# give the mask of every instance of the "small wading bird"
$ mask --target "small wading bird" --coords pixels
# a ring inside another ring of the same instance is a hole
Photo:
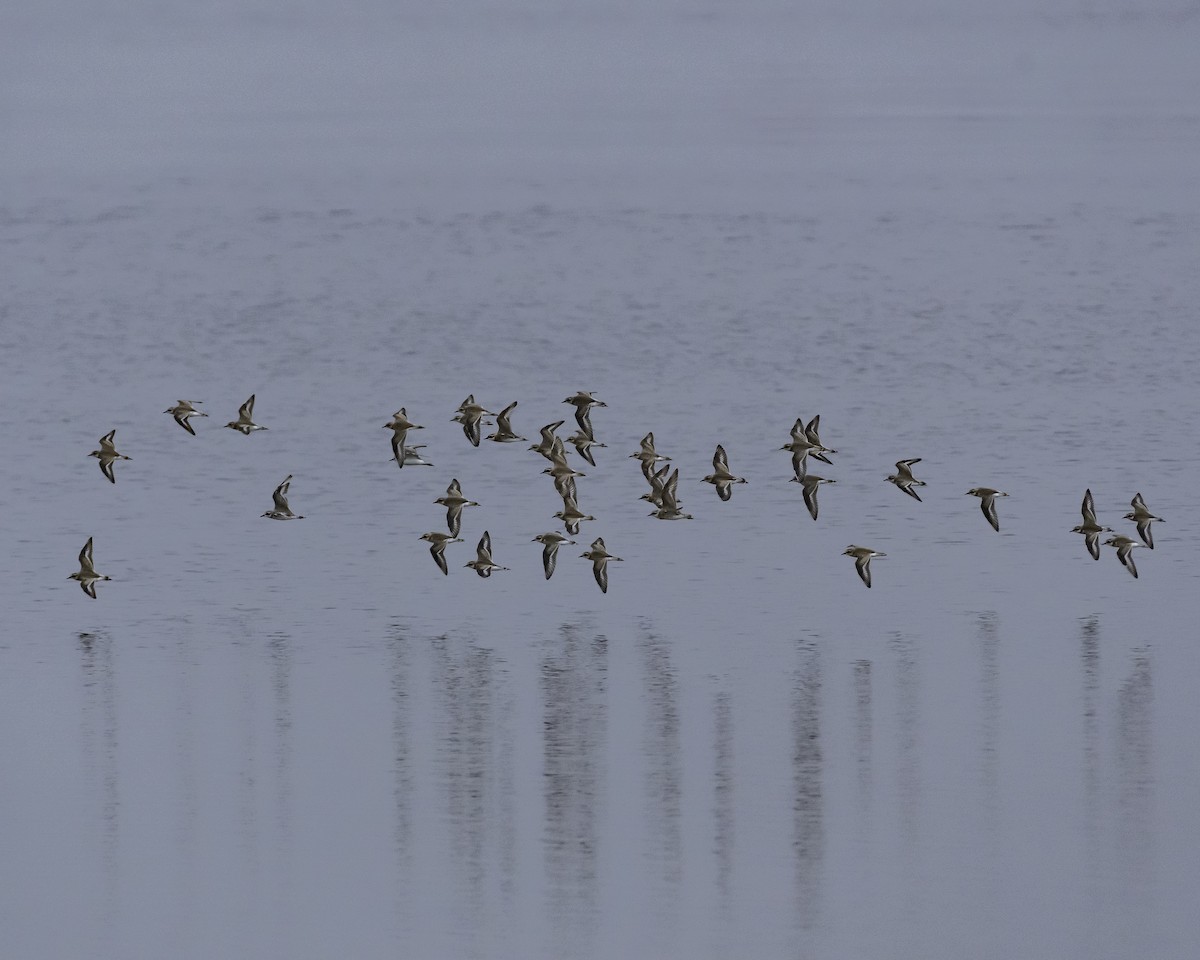
[[[1104,541],[1105,545],[1113,546],[1116,550],[1118,559],[1134,578],[1138,578],[1138,573],[1131,551],[1144,545],[1126,535],[1114,535]]]
[[[239,408],[238,419],[225,424],[225,427],[236,430],[247,436],[252,432],[269,429],[264,426],[258,425],[253,422],[253,413],[256,396],[252,394],[246,402]]]
[[[93,540],[90,536],[79,555],[80,570],[68,576],[68,578],[78,581],[83,591],[93,599],[98,598],[94,587],[97,581],[110,581],[111,577],[97,573],[94,567],[93,558]]]
[[[871,560],[876,557],[885,557],[887,554],[872,549],[854,545],[850,545],[843,551],[843,555],[855,557],[855,565],[859,576],[868,588],[872,586],[870,567]]]
[[[1148,510],[1139,491],[1131,501],[1132,511],[1124,516],[1125,519],[1136,523],[1137,532],[1146,546],[1153,550],[1154,547],[1151,526],[1152,521],[1164,522],[1161,517],[1157,517]]]
[[[429,532],[421,535],[420,539],[431,543],[430,553],[444,575],[448,575],[448,565],[445,556],[445,550],[448,543],[463,542],[465,541],[442,532]]]
[[[722,445],[717,445],[713,460],[713,473],[703,478],[701,482],[712,483],[715,487],[719,498],[723,501],[729,501],[732,495],[732,484],[737,483],[747,483],[746,479],[733,475],[729,470],[726,452]]]
[[[497,416],[476,402],[473,394],[467,397],[459,407],[452,421],[462,424],[464,434],[474,447],[478,447],[481,439],[481,423],[484,416]]]
[[[981,509],[985,517],[994,530],[999,532],[1000,528],[995,502],[995,497],[1007,497],[1009,494],[989,488],[973,488],[964,495],[971,495],[979,497],[981,501]]]
[[[566,422],[561,420],[542,427],[540,431],[540,442],[531,445],[528,449],[537,452],[547,459],[553,459],[556,437],[554,432]]]
[[[592,544],[590,549],[579,556],[592,560],[595,579],[603,593],[607,593],[608,583],[607,565],[609,561],[622,561],[622,558],[612,555],[607,552],[603,538],[597,538]]]
[[[896,461],[896,474],[887,476],[885,480],[892,483],[903,492],[918,501],[923,500],[913,488],[915,486],[926,486],[925,482],[914,478],[911,467],[921,461],[922,457]]]
[[[1094,560],[1099,560],[1100,554],[1099,534],[1103,532],[1112,532],[1110,528],[1099,525],[1096,519],[1093,498],[1091,491],[1086,489],[1081,506],[1083,523],[1072,528],[1071,532],[1084,535],[1086,548]]]
[[[576,407],[575,418],[581,432],[589,439],[594,439],[594,434],[590,418],[590,409],[594,406],[608,406],[604,402],[596,398],[589,391],[579,391],[575,395],[565,398],[563,403],[570,404]]]
[[[445,496],[437,498],[434,502],[447,507],[447,523],[449,531],[452,537],[457,537],[460,531],[462,509],[467,506],[479,506],[479,503],[465,498],[462,494],[458,479],[452,479]]]
[[[818,505],[817,496],[820,484],[834,483],[838,481],[806,473],[802,476],[790,478],[790,482],[797,482],[801,484],[804,502],[815,522],[818,516]]]
[[[424,429],[423,426],[410,422],[406,415],[406,409],[402,407],[393,416],[392,420],[383,426],[384,429],[391,429],[393,433],[391,444],[393,452],[393,458],[402,469],[408,459],[405,441],[409,430]]]
[[[639,451],[628,456],[629,458],[638,459],[641,463],[642,472],[649,482],[655,470],[655,464],[672,460],[669,456],[658,454],[655,449],[655,440],[653,432],[648,432],[641,441]]]
[[[509,416],[512,410],[518,405],[518,401],[514,401],[496,415],[496,432],[488,435],[486,439],[496,442],[508,442],[523,441],[527,438],[516,435],[512,429]]]
[[[116,451],[114,442],[115,428],[99,440],[100,449],[90,452],[88,456],[98,458],[100,468],[103,474],[110,482],[115,484],[115,476],[113,468],[114,460],[128,460],[132,458],[120,454]]]
[[[543,564],[546,580],[550,579],[556,567],[557,555],[560,546],[564,544],[574,545],[576,542],[556,532],[548,532],[537,535],[531,542],[538,542],[543,544]]]
[[[177,424],[190,434],[195,436],[195,432],[188,420],[192,417],[206,417],[209,415],[194,408],[202,401],[193,401],[179,400],[176,405],[164,411],[164,413],[171,414]]]
[[[278,520],[284,520],[303,519],[303,516],[294,514],[289,507],[287,496],[291,481],[293,477],[289,474],[277,487],[273,493],[274,507],[260,516]]]
[[[579,534],[579,525],[581,521],[595,521],[594,516],[584,514],[579,508],[574,497],[564,497],[563,509],[555,513],[555,517],[562,520],[567,533],[573,536]]]
[[[494,563],[492,558],[490,534],[485,531],[477,546],[477,559],[468,562],[463,566],[473,568],[481,578],[488,578],[494,570],[506,571],[510,569]]]

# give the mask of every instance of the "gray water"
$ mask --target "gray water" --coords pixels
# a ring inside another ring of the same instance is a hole
[[[0,930],[11,957],[897,957],[1193,958],[1200,949],[1197,710],[1195,471],[1200,283],[1200,19],[1187,4],[784,5],[457,3],[453,12],[375,4],[85,5],[68,1],[5,13],[0,36],[0,364],[5,612],[0,642]],[[578,483],[588,522],[546,583],[534,534],[554,528],[558,499],[527,444],[470,446],[449,417],[469,392],[493,409],[519,399],[513,425],[532,441],[576,389],[596,390],[597,467]],[[1108,548],[1095,563],[1070,531],[1089,486],[1103,523],[1132,534],[1122,515],[1137,490],[1163,518],[1133,580]],[[817,415],[835,459],[813,523],[781,451],[795,417]],[[633,450],[648,429],[680,468],[686,523],[651,520]],[[418,536],[445,523],[435,499],[455,476],[474,500],[442,578]],[[382,424],[405,405],[435,466],[396,469]],[[746,483],[724,504],[701,482],[718,441]],[[89,535],[104,582],[94,602],[66,578]],[[597,535],[618,555],[605,596],[578,555]],[[920,456],[923,504],[882,482],[896,459]],[[506,571],[483,581],[462,567],[485,528]],[[111,486],[85,454],[114,426],[123,461]],[[867,592],[841,550],[851,542],[885,551]],[[246,437],[220,427],[252,391],[265,432]],[[206,401],[193,438],[160,412],[180,397]],[[287,473],[298,523],[260,519]],[[996,535],[967,488],[1005,489]]]

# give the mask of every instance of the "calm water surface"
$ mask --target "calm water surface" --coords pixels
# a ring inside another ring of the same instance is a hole
[[[0,348],[5,624],[0,640],[0,848],[6,952],[18,957],[901,957],[1192,958],[1200,938],[1193,900],[1200,872],[1194,492],[1200,168],[1195,22],[1172,9],[990,13],[978,4],[855,14],[596,6],[588,16],[543,5],[466,8],[441,18],[358,3],[343,16],[260,3],[252,9],[96,12],[66,3],[11,17],[0,44],[7,129],[0,210]],[[534,535],[555,528],[556,495],[527,444],[469,446],[449,417],[468,392],[492,407],[519,399],[513,425],[532,441],[579,388],[599,393],[597,464],[579,484],[581,505],[593,515],[546,584]],[[1136,490],[1163,518],[1133,580],[1108,548],[1096,563],[1072,533],[1085,487],[1115,529]],[[835,459],[813,523],[780,447],[796,417],[817,415]],[[648,429],[679,467],[687,523],[650,520],[633,451]],[[434,500],[456,476],[473,500],[442,578],[417,536],[445,522]],[[382,425],[402,405],[435,467],[395,469]],[[700,480],[719,441],[748,482],[725,504]],[[66,579],[87,536],[106,582],[93,602]],[[621,557],[602,596],[579,553],[598,535]],[[898,458],[920,456],[923,504],[882,482]],[[124,461],[110,486],[85,454],[114,426]],[[462,568],[485,528],[506,571],[483,581]],[[262,521],[273,487],[289,472],[299,524]],[[866,592],[841,549],[851,542],[886,551]],[[1006,489],[997,536],[964,491],[980,484]],[[247,437],[219,428],[252,391],[266,432]],[[193,439],[160,412],[180,397],[206,401]]]

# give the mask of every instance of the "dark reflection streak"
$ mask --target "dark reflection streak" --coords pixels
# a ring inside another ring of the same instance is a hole
[[[409,644],[398,627],[394,627],[394,634],[390,644],[392,653],[391,668],[393,803],[394,808],[393,839],[397,870],[396,899],[398,928],[402,933],[412,920],[409,911],[413,857],[412,809],[414,780],[412,765],[411,721],[409,677],[411,667]]]
[[[101,941],[112,944],[120,914],[119,840],[119,786],[117,696],[112,644],[108,637],[91,634],[79,634],[84,689],[82,738],[85,762],[99,787],[100,845],[104,882]]]
[[[681,824],[682,772],[677,681],[670,657],[670,644],[646,629],[639,643],[643,661],[646,713],[646,726],[643,743],[649,845],[646,853],[650,874],[661,880],[662,888],[656,904],[664,920],[674,921],[678,913],[678,897],[682,874],[683,845]]]
[[[543,718],[543,795],[545,807],[544,851],[549,903],[547,913],[555,928],[557,956],[590,956],[599,918],[597,907],[599,897],[597,856],[599,851],[607,725],[607,645],[601,637],[585,645],[576,626],[563,625],[558,645],[543,657],[540,672]]]
[[[247,895],[239,898],[240,923],[244,924],[246,929],[252,929],[252,918],[259,907],[257,895],[261,889],[261,856],[257,804],[258,754],[256,715],[256,703],[260,695],[259,683],[260,679],[255,668],[255,646],[247,627],[244,642],[236,641],[244,661],[242,669],[242,687],[238,709],[238,721],[242,734],[242,746],[239,760],[237,798],[239,835],[242,859],[241,874],[238,881]]]
[[[1097,711],[1097,697],[1100,679],[1099,621],[1095,615],[1081,621],[1080,638],[1080,664],[1082,681],[1083,741],[1083,790],[1084,794],[1083,831],[1089,851],[1093,851],[1099,835],[1100,732]],[[1089,871],[1089,876],[1094,876],[1096,871]]]
[[[980,809],[983,821],[983,828],[991,839],[996,839],[999,827],[999,746],[1001,703],[999,681],[999,635],[995,613],[980,614],[978,624],[979,634],[981,722],[980,729]],[[989,861],[994,862],[995,856],[989,856]]]
[[[855,762],[857,777],[859,807],[865,821],[869,819],[872,783],[873,713],[872,694],[872,663],[868,660],[859,660],[853,664],[853,683],[855,699]]]
[[[1100,783],[1100,731],[1097,703],[1100,681],[1100,643],[1099,620],[1095,615],[1082,619],[1080,629],[1080,665],[1082,681],[1083,804],[1082,823],[1085,862],[1084,875],[1087,880],[1086,903],[1089,914],[1094,917],[1105,916],[1101,862]],[[1087,955],[1098,956],[1104,952],[1105,933],[1095,924],[1088,924],[1084,946]]]
[[[288,928],[292,926],[291,907],[294,898],[292,885],[294,840],[293,835],[292,762],[293,754],[291,688],[292,656],[290,638],[282,634],[274,634],[268,642],[274,715],[273,719],[275,774],[275,815],[277,835],[276,894],[275,915],[279,924]]]
[[[820,741],[821,671],[819,650],[807,643],[800,646],[800,663],[794,679],[792,713],[793,749],[793,846],[796,876],[796,918],[801,931],[812,930],[820,917],[825,844],[823,797],[823,760]]]
[[[1126,889],[1121,899],[1126,908],[1127,923],[1123,924],[1123,935],[1128,938],[1126,955],[1136,955],[1136,945],[1146,943],[1152,921],[1153,903],[1153,827],[1154,821],[1153,694],[1151,662],[1148,652],[1142,651],[1135,656],[1131,673],[1120,687],[1117,706],[1116,763],[1118,798],[1118,856],[1124,867],[1122,875],[1126,882]]]
[[[477,933],[487,927],[487,859],[490,831],[496,818],[488,805],[495,803],[496,784],[494,707],[496,666],[493,651],[473,646],[455,652],[445,637],[434,640],[435,666],[433,681],[445,717],[439,723],[438,753],[450,827],[452,864],[460,872],[461,896],[453,898],[467,914],[452,923],[468,937],[470,956],[480,955]]]
[[[722,916],[727,922],[731,912],[731,881],[732,877],[735,821],[733,719],[730,697],[727,692],[720,692],[714,698],[714,852],[716,860],[717,885]]]
[[[186,632],[180,631],[176,645],[178,688],[173,712],[176,724],[175,751],[178,773],[179,800],[176,833],[177,854],[179,867],[176,873],[178,880],[179,931],[184,938],[195,936],[197,920],[197,865],[198,785],[195,754],[195,708],[194,675],[190,639]]]
[[[897,741],[897,793],[899,805],[901,839],[909,868],[913,866],[920,844],[920,816],[922,787],[920,771],[919,736],[919,713],[920,673],[913,641],[896,634],[890,645],[896,656],[896,715],[895,726]]]

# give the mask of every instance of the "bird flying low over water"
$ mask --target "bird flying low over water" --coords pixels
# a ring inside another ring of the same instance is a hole
[[[973,488],[964,495],[971,495],[979,497],[981,501],[981,509],[983,514],[995,531],[999,532],[1000,528],[995,502],[995,497],[1007,497],[1009,494],[989,488]]]
[[[119,454],[115,448],[115,428],[99,440],[100,449],[90,452],[88,456],[98,458],[100,468],[103,474],[110,482],[115,484],[115,476],[112,464],[117,460],[130,460],[130,457]]]
[[[68,578],[78,581],[83,591],[93,599],[97,598],[95,587],[97,581],[110,581],[111,577],[100,574],[95,570],[93,559],[93,538],[89,537],[79,555],[80,570],[68,576]]]
[[[1134,578],[1138,578],[1138,572],[1132,556],[1132,549],[1140,548],[1144,545],[1126,535],[1114,535],[1104,541],[1106,545],[1115,547],[1118,559]]]
[[[508,442],[523,441],[527,438],[516,435],[511,426],[510,417],[511,412],[518,405],[518,401],[514,401],[496,415],[496,432],[488,435],[486,439],[496,442]]]
[[[293,476],[289,474],[277,487],[273,493],[273,509],[267,511],[260,516],[278,520],[304,519],[303,516],[294,514],[289,506],[287,496]]]
[[[546,580],[551,578],[555,570],[557,561],[557,554],[560,546],[564,544],[573,544],[577,543],[556,532],[548,532],[537,535],[531,542],[538,542],[543,544],[543,565]]]
[[[1131,501],[1132,511],[1124,516],[1124,519],[1135,522],[1138,533],[1145,545],[1150,549],[1154,548],[1151,526],[1152,521],[1164,522],[1162,518],[1156,516],[1149,511],[1139,491]]]
[[[425,429],[422,425],[415,424],[408,420],[406,410],[403,406],[393,416],[392,420],[383,426],[384,429],[391,429],[393,433],[391,444],[393,452],[393,458],[402,469],[408,459],[405,444],[408,431],[418,429]]]
[[[886,557],[886,554],[872,549],[854,545],[850,545],[843,551],[843,555],[854,556],[856,569],[861,579],[868,588],[872,586],[870,566],[871,560],[876,557]]]
[[[467,506],[479,506],[479,503],[468,499],[462,495],[460,484],[457,479],[452,479],[445,496],[437,498],[434,502],[447,507],[447,523],[450,534],[456,538],[460,531],[462,509]]]
[[[578,391],[577,393],[564,399],[563,403],[570,404],[576,407],[575,418],[581,432],[590,439],[594,439],[594,434],[590,418],[590,409],[594,406],[604,407],[608,405],[593,396],[591,392],[585,391]]]
[[[913,488],[915,486],[926,486],[925,482],[914,478],[911,467],[920,462],[922,457],[896,461],[896,473],[885,478],[886,481],[892,483],[903,492],[916,500],[923,500]]]
[[[446,546],[450,543],[460,543],[464,541],[449,534],[438,532],[428,532],[421,535],[420,539],[431,543],[430,554],[444,575],[448,575],[448,565],[445,556]]]
[[[195,401],[179,400],[176,405],[167,409],[164,413],[171,414],[177,424],[190,434],[195,436],[195,431],[189,422],[190,417],[206,417],[209,415],[194,408],[202,401]]]
[[[703,478],[702,482],[714,484],[719,497],[723,501],[729,501],[732,495],[732,484],[737,483],[746,483],[746,479],[733,475],[729,470],[726,452],[723,446],[718,443],[713,459],[713,473]]]
[[[1072,528],[1071,532],[1082,534],[1085,538],[1085,544],[1088,551],[1095,560],[1099,560],[1100,554],[1099,534],[1103,532],[1112,532],[1110,528],[1098,524],[1095,514],[1094,502],[1091,491],[1086,489],[1081,506],[1083,523]]]
[[[607,593],[608,585],[608,576],[607,565],[609,561],[622,561],[622,558],[612,555],[607,552],[603,538],[597,538],[592,544],[590,549],[579,556],[592,560],[595,579],[603,593]]]
[[[510,569],[494,563],[491,552],[491,542],[489,532],[485,531],[477,546],[477,558],[463,565],[472,568],[482,578],[488,578],[494,570],[504,571]]]
[[[225,424],[225,427],[236,430],[247,436],[252,432],[269,429],[267,427],[259,425],[253,422],[253,413],[256,397],[252,394],[246,402],[239,408],[238,419]]]
[[[817,496],[820,484],[834,483],[838,481],[807,473],[802,476],[790,478],[790,482],[797,482],[801,484],[804,502],[814,520],[818,518],[818,505]]]

